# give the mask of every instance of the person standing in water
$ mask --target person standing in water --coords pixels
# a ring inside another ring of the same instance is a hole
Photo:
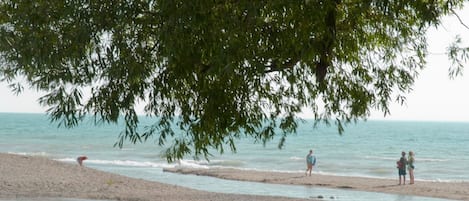
[[[306,174],[307,176],[309,171],[309,176],[311,176],[311,171],[312,173],[313,165],[314,167],[316,162],[316,158],[313,154],[313,150],[310,150],[308,156],[307,154],[306,159],[307,167],[305,175]]]
[[[407,158],[408,166],[409,176],[410,180],[410,184],[414,184],[414,161],[415,163],[414,155],[413,151],[409,151],[408,160]]]
[[[407,160],[405,156],[406,154],[406,152],[402,151],[401,156],[401,157],[398,162],[397,160],[397,165],[399,177],[399,185],[403,184],[405,185],[406,168]]]

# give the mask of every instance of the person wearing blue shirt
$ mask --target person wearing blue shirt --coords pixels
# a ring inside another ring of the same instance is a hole
[[[313,150],[310,150],[308,155],[306,157],[307,169],[305,174],[306,174],[307,176],[309,171],[309,176],[311,176],[311,171],[312,173],[313,165],[314,167],[316,162],[316,158],[313,154]]]

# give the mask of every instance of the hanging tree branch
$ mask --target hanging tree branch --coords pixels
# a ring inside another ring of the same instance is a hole
[[[464,21],[462,21],[462,20],[458,14],[452,9],[451,8],[451,13],[455,15],[460,23],[462,25],[467,29],[469,29],[469,26],[464,23]]]

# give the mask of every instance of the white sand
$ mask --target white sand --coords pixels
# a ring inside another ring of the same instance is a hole
[[[168,201],[240,201],[244,200],[265,201],[279,201],[283,200],[292,201],[304,201],[307,199],[293,199],[281,197],[258,196],[214,193],[195,190],[182,187],[126,177],[101,171],[86,167],[80,167],[79,165],[60,162],[41,157],[22,156],[9,154],[4,154],[0,153],[0,199],[35,198],[41,197],[48,198],[69,198],[92,199],[122,200],[131,201],[151,201],[155,200]]]

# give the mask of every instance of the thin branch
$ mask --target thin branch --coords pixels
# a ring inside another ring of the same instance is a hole
[[[462,25],[466,28],[469,29],[469,26],[465,24],[457,13],[452,9],[451,8],[451,12],[456,16],[460,23]]]

